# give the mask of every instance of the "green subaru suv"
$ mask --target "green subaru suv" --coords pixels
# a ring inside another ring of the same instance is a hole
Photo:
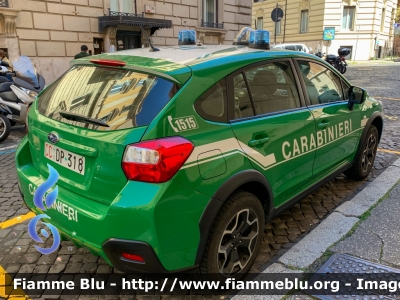
[[[359,180],[367,177],[372,167],[383,127],[382,106],[363,89],[352,85],[332,67],[317,57],[305,53],[281,50],[266,50],[237,45],[201,46],[165,47],[152,53],[147,49],[136,49],[75,60],[69,70],[41,93],[28,114],[28,133],[19,146],[16,156],[20,190],[28,207],[37,214],[43,213],[33,202],[35,190],[49,177],[49,164],[58,172],[58,199],[46,213],[63,237],[103,258],[116,269],[127,272],[162,273],[195,270],[198,274],[242,278],[251,268],[262,243],[264,226],[281,212],[329,180],[344,172],[347,177]]]

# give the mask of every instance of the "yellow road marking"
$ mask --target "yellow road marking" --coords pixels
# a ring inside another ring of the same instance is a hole
[[[22,215],[3,222],[0,222],[0,229],[4,229],[12,226],[23,222],[32,218],[36,216],[35,215],[33,212],[29,212],[28,214]]]
[[[379,153],[380,152],[392,153],[400,155],[400,151],[396,151],[383,149],[378,149]]]
[[[26,296],[23,290],[19,288],[14,290],[13,287],[13,281],[10,275],[8,275],[6,271],[0,266],[0,298],[5,299],[12,300],[14,300],[31,299],[27,296]]]
[[[394,98],[380,97],[375,96],[375,97],[372,98],[387,100],[400,101],[400,98]]]

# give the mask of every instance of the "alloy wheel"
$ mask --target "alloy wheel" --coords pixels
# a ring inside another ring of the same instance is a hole
[[[364,151],[363,151],[361,164],[363,172],[367,172],[371,168],[374,161],[375,155],[375,149],[377,145],[377,140],[375,135],[371,134],[368,139]]]
[[[226,276],[232,276],[238,273],[245,268],[253,254],[258,234],[259,222],[256,214],[250,209],[246,209],[238,212],[230,221],[224,231],[219,245],[217,257],[219,271]]]

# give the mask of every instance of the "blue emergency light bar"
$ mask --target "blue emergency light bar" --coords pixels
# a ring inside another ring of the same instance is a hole
[[[249,48],[263,49],[268,50],[270,49],[270,32],[266,30],[256,30],[250,32],[249,41]]]
[[[179,32],[178,39],[178,45],[196,45],[196,32],[193,30],[182,30]]]

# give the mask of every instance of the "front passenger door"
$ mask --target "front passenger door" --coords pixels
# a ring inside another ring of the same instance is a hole
[[[347,97],[348,91],[348,86],[335,72],[322,64],[309,60],[297,60],[298,68],[308,100],[308,105],[312,113],[316,123],[316,142],[317,146],[315,164],[313,170],[314,175],[318,178],[323,177],[339,169],[347,163],[352,161],[356,150],[361,132],[361,114],[359,106],[355,105],[352,111],[349,110]]]

